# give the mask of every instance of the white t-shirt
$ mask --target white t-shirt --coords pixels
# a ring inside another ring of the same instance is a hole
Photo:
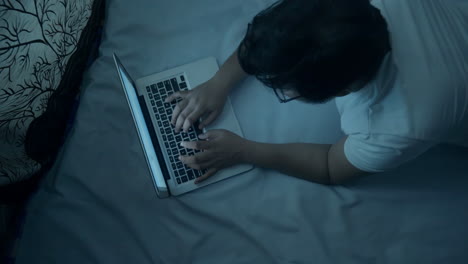
[[[373,0],[372,4],[379,9],[386,20],[390,31],[392,51],[386,56],[378,72],[376,79],[361,90],[335,100],[341,116],[341,128],[348,137],[344,146],[344,151],[349,162],[359,169],[369,172],[380,172],[397,167],[406,162],[415,158],[438,143],[449,143],[468,147],[468,0]]]

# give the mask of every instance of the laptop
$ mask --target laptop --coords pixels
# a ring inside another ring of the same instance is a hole
[[[224,169],[198,184],[194,184],[195,179],[203,175],[205,170],[195,170],[183,164],[176,158],[180,155],[194,155],[201,151],[187,149],[180,146],[180,142],[198,140],[198,135],[213,129],[225,129],[244,137],[228,97],[223,111],[216,120],[202,131],[198,129],[198,121],[186,132],[175,133],[174,127],[171,123],[172,111],[177,102],[169,103],[164,103],[165,98],[169,95],[180,90],[190,90],[207,81],[214,76],[218,69],[218,65],[215,58],[211,57],[138,79],[134,81],[114,52],[113,56],[115,64],[136,128],[150,174],[158,197],[165,198],[171,195],[177,196],[225,179],[243,173],[252,169],[252,165],[243,164]]]

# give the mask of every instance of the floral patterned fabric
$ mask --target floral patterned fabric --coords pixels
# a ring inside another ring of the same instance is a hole
[[[80,37],[91,16],[93,8],[93,0],[0,0],[0,186],[26,179],[41,169],[41,163],[29,156],[25,147],[25,142],[28,136],[28,130],[32,122],[48,111],[52,98],[61,84],[67,71],[67,67],[73,54],[79,49]],[[49,142],[41,142],[46,147]],[[71,72],[76,75],[81,73]]]

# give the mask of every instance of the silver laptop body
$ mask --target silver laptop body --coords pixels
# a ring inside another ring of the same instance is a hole
[[[224,169],[199,184],[195,185],[194,180],[205,172],[194,170],[182,164],[175,158],[179,155],[193,155],[199,152],[183,148],[179,145],[181,141],[192,141],[197,140],[197,135],[206,131],[199,131],[197,125],[192,126],[189,133],[175,133],[174,128],[170,123],[172,111],[175,104],[167,104],[163,101],[168,95],[179,90],[190,90],[212,78],[218,69],[216,59],[212,57],[207,58],[175,68],[138,79],[134,82],[116,55],[114,54],[114,60],[120,80],[128,102],[152,179],[158,196],[164,198],[173,195],[180,195],[250,170],[253,166],[245,164]],[[243,135],[229,99],[228,97],[223,111],[215,121],[207,127],[207,130],[218,129],[226,129],[242,137]]]

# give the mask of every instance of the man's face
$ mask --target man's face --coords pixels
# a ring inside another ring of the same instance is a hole
[[[344,90],[337,95],[335,96],[338,97],[343,97],[349,94],[353,91],[356,91],[360,89],[367,84],[366,83],[366,82],[361,81],[357,81],[346,87],[348,88]],[[288,97],[288,98],[292,98],[298,96],[299,94],[293,86],[286,86],[283,91],[284,95]],[[307,102],[307,100],[305,100],[302,98],[298,98],[298,100],[305,102]]]
[[[293,98],[299,96],[299,93],[294,89],[283,90],[284,95],[288,97],[289,98]],[[347,90],[344,91],[337,95],[337,97],[342,97],[348,95],[350,92]],[[306,99],[301,97],[296,100],[306,103],[310,102]]]
[[[292,89],[287,89],[289,90],[285,90],[283,91],[284,95],[288,97],[288,98],[292,98],[298,96],[299,96],[299,94],[296,90]]]
[[[360,89],[367,84],[365,83],[367,82],[357,81],[349,85],[346,89],[339,93],[336,97],[343,97],[349,94],[354,91],[356,91]],[[289,85],[285,85],[282,90],[282,93],[288,98],[294,98],[299,96],[300,95],[294,87],[295,86]],[[294,99],[305,103],[311,103],[311,101],[301,97]]]

